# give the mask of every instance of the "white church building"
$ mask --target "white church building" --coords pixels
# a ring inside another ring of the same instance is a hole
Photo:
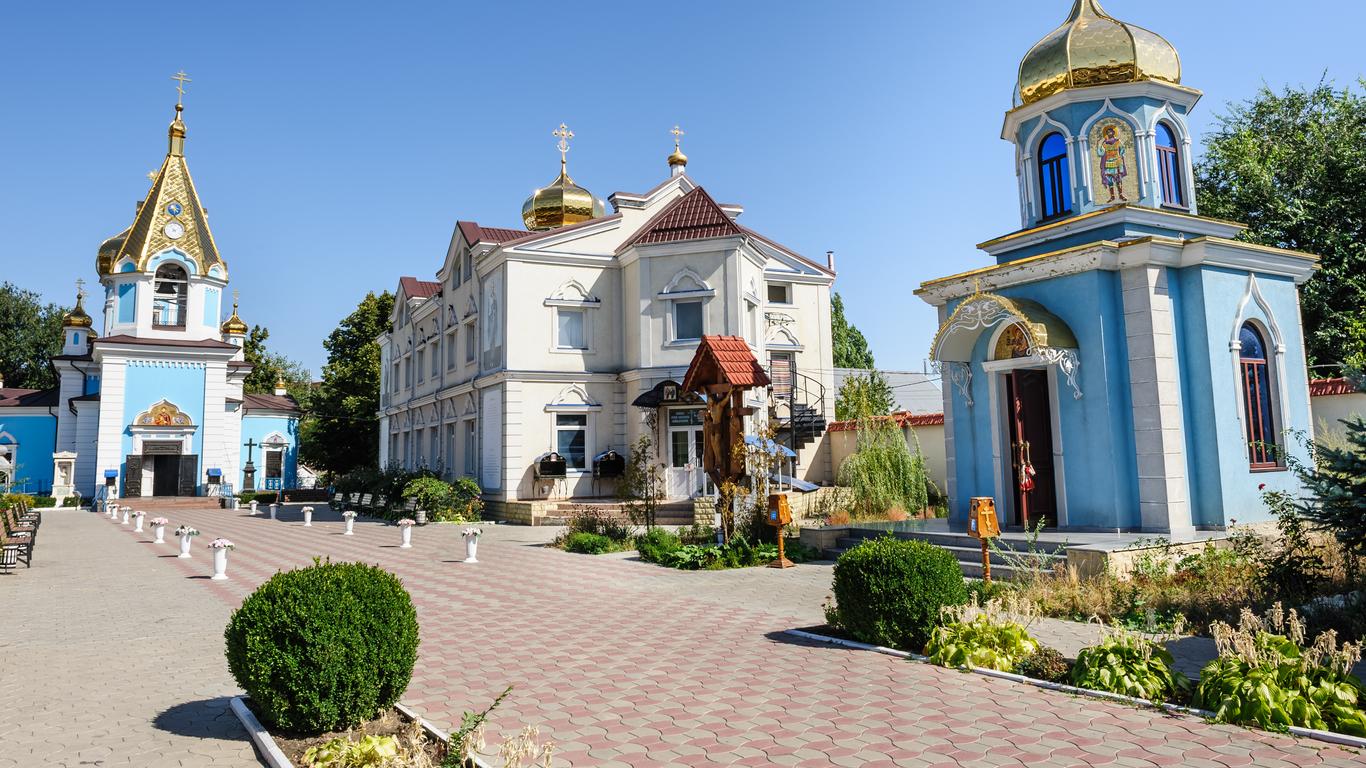
[[[740,224],[741,206],[717,202],[685,172],[687,160],[675,142],[668,179],[645,193],[616,192],[604,204],[569,178],[564,160],[570,131],[560,125],[561,170],[557,178],[523,205],[523,228],[490,227],[460,220],[434,280],[400,279],[390,331],[382,335],[380,464],[433,468],[448,477],[472,476],[482,485],[494,513],[530,522],[537,501],[612,497],[616,456],[625,457],[642,434],[651,436],[672,498],[685,499],[707,493],[701,462],[701,406],[678,387],[702,335],[741,336],[770,371],[775,386],[754,395],[755,420],[775,427],[777,441],[792,451],[796,477],[813,482],[829,481],[831,467],[822,432],[834,409],[830,295],[835,275],[831,261],[815,262]]]

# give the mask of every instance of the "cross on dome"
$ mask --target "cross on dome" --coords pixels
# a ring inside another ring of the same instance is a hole
[[[570,147],[568,140],[574,137],[573,131],[568,128],[566,124],[562,122],[556,130],[552,132],[552,135],[558,137],[557,147],[562,156],[562,165],[566,164],[567,153]]]
[[[182,69],[181,71],[171,77],[171,79],[178,81],[176,86],[177,94],[177,106],[183,106],[183,96],[186,92],[185,88],[185,84],[192,81]]]

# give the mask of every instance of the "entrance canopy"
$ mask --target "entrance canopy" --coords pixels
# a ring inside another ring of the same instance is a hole
[[[1077,341],[1069,326],[1039,303],[1028,299],[1013,299],[989,293],[979,293],[961,302],[937,332],[930,353],[931,359],[941,362],[971,362],[972,351],[980,334],[987,329],[1002,323],[1017,323],[1023,332],[1031,350],[1036,353],[1046,349],[1077,349]]]

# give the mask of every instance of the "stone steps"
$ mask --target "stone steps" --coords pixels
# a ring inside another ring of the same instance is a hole
[[[996,540],[996,549],[1008,550],[1004,552],[992,550],[989,554],[993,578],[1006,580],[1021,576],[1021,571],[1017,570],[1018,556],[1029,556],[1042,571],[1067,562],[1066,548],[1045,544],[1036,545],[1037,552],[1029,553],[1029,541],[1021,535],[1008,534]],[[981,546],[978,540],[964,533],[903,531],[890,532],[898,538],[926,541],[950,552],[958,562],[965,577],[981,578],[983,574]],[[836,547],[824,550],[823,556],[834,559],[864,540],[889,535],[885,530],[852,528],[848,535],[837,540]]]

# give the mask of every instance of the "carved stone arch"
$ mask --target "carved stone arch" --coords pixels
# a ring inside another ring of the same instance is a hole
[[[1107,98],[1100,107],[1083,122],[1078,135],[1080,137],[1086,137],[1093,126],[1096,122],[1107,117],[1119,119],[1127,123],[1137,136],[1142,130],[1142,126],[1138,125],[1133,115],[1123,111],[1114,106],[1111,100]]]
[[[711,287],[704,278],[690,267],[684,267],[676,273],[662,291],[663,294],[680,293],[699,291],[713,291]]]
[[[549,297],[553,300],[579,302],[592,302],[596,300],[582,284],[576,279],[571,278],[560,285]]]
[[[183,427],[194,426],[193,418],[167,399],[163,399],[146,410],[138,414],[133,421],[133,426],[150,426]]]
[[[173,247],[168,247],[148,257],[141,266],[141,271],[153,271],[162,264],[168,261],[179,262],[190,276],[202,275],[204,271],[196,258]]]
[[[1248,314],[1248,303],[1254,304],[1261,313],[1264,326],[1269,333],[1269,340],[1278,354],[1285,351],[1284,337],[1269,304],[1262,295],[1258,281],[1253,273],[1249,273],[1244,292],[1239,302],[1230,335],[1230,347],[1238,346],[1241,328],[1244,322],[1251,319]]]
[[[600,408],[601,404],[590,396],[582,384],[574,383],[563,388],[557,395],[554,401],[547,406],[551,408],[575,407]]]
[[[786,349],[803,349],[804,345],[787,325],[770,325],[766,334],[765,346]]]

